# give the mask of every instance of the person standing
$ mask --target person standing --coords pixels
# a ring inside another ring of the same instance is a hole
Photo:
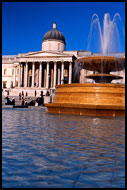
[[[24,100],[24,92],[22,90],[22,97]]]
[[[42,90],[40,95],[41,97],[41,105],[44,106],[44,96],[46,95],[43,95],[43,91]]]
[[[28,105],[27,101],[25,100],[24,104],[27,105]]]
[[[35,98],[36,96],[36,89],[35,91]]]
[[[21,100],[21,91],[19,94],[19,100]]]
[[[22,95],[24,98],[24,92],[22,90]]]
[[[24,98],[22,97],[21,105],[24,105]]]

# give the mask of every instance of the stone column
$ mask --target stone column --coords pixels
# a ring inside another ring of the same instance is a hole
[[[69,84],[73,83],[72,82],[72,62],[69,62]]]
[[[38,68],[37,81],[37,87],[39,87],[39,68]]]
[[[47,66],[46,79],[46,87],[48,90],[49,86],[49,62],[47,62]]]
[[[61,84],[64,84],[64,62],[62,62],[61,75]]]
[[[56,83],[56,76],[57,66],[55,61],[54,63],[54,82],[53,86],[55,89]]]
[[[25,87],[28,87],[28,62],[26,62],[26,66],[25,79],[26,79],[25,82]]]
[[[51,89],[54,85],[54,68],[51,68],[51,77],[50,75],[51,81],[50,79],[51,85],[50,83]]]
[[[35,62],[33,62],[32,67],[32,87],[34,87],[35,81]]]
[[[21,87],[21,63],[19,63],[19,76],[18,87]]]
[[[46,89],[46,79],[47,73],[46,75],[47,72],[45,67],[44,72],[44,85],[43,85]]]
[[[21,65],[21,87],[23,87],[23,62]]]
[[[60,67],[58,67],[58,79],[57,77],[58,81],[57,84],[60,85]]]
[[[43,87],[42,86],[42,62],[40,62],[39,67],[39,88]]]
[[[13,83],[13,87],[17,86],[16,85],[16,66],[14,66],[14,72]]]

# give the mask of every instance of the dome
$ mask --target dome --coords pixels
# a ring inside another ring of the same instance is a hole
[[[43,41],[48,40],[55,40],[53,39],[58,40],[64,42],[65,45],[65,38],[63,34],[62,35],[62,31],[61,33],[60,31],[56,29],[56,23],[53,23],[53,28],[46,33],[43,38]]]

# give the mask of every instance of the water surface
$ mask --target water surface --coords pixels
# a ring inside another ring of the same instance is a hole
[[[125,118],[99,117],[78,116],[70,115],[61,115],[49,114],[46,109],[40,108],[17,109],[9,108],[3,108],[2,111],[2,187],[5,188],[29,188],[27,187],[36,188],[42,187],[55,188],[53,187],[64,188],[107,188],[125,188]]]

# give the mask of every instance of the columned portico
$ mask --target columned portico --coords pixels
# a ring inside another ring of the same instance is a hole
[[[32,59],[32,60],[27,59],[27,60],[20,62],[19,63],[19,78],[18,87],[32,87],[49,89],[50,88],[55,88],[57,84],[58,85],[66,83],[71,84],[72,82],[72,61],[67,60],[62,61],[58,59],[55,61],[50,59],[45,61],[44,62],[42,58],[42,61]],[[14,67],[14,72],[13,83],[15,87],[16,83],[16,71]]]

